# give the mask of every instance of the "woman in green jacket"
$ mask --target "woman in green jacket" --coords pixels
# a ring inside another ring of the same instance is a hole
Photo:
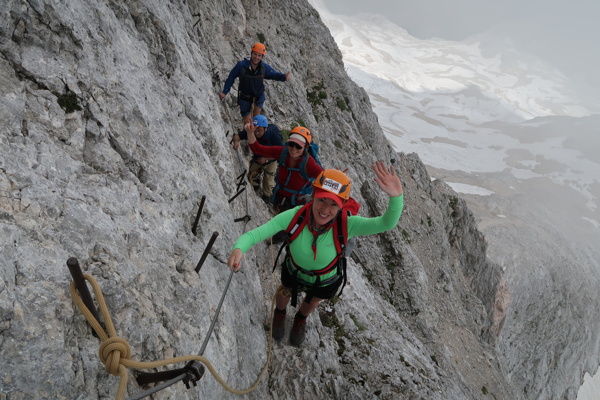
[[[304,222],[300,227],[300,234],[296,233],[288,248],[288,253],[282,265],[281,279],[282,287],[276,297],[276,307],[273,318],[272,337],[279,341],[284,335],[286,309],[293,292],[306,292],[304,299],[295,317],[292,330],[290,334],[290,343],[298,347],[304,340],[306,333],[306,319],[315,309],[322,300],[332,298],[343,283],[342,275],[337,263],[340,257],[334,234],[334,223],[345,203],[350,197],[351,181],[342,171],[330,169],[324,171],[314,180],[312,201],[304,207],[300,206],[276,215],[272,220],[240,236],[232,248],[232,252],[228,260],[228,266],[236,271],[240,270],[242,255],[254,245],[289,227],[292,221],[297,221],[301,212],[305,213],[307,218],[301,218]],[[377,176],[374,180],[389,197],[387,210],[382,216],[371,218],[356,216],[347,216],[346,240],[353,237],[379,233],[392,229],[397,225],[403,209],[403,191],[401,182],[392,166],[388,170],[382,162],[377,161],[372,167]]]

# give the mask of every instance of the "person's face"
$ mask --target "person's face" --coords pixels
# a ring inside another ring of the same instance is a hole
[[[304,146],[302,146],[295,142],[290,141],[289,143],[288,141],[288,151],[291,158],[298,158],[302,156],[304,150]]]
[[[253,64],[257,64],[262,60],[263,56],[264,55],[253,51],[252,53],[251,51],[251,61]]]
[[[255,132],[254,132],[257,139],[263,137],[266,132],[266,128],[264,127],[256,126]]]
[[[315,198],[313,201],[312,211],[313,215],[313,219],[316,225],[319,226],[325,225],[335,218],[340,209],[338,205],[334,200],[327,198]]]

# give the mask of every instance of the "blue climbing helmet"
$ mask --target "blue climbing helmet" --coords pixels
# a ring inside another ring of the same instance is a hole
[[[262,115],[258,115],[253,118],[253,125],[256,126],[267,128],[268,126],[268,122],[266,117]]]

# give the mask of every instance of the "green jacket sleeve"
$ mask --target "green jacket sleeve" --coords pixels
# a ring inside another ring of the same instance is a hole
[[[239,237],[233,246],[232,250],[239,248],[245,254],[251,247],[260,242],[269,238],[278,232],[286,229],[300,207],[300,206],[294,208],[281,213],[276,216],[266,223],[252,230],[245,233]]]
[[[390,197],[388,201],[388,206],[384,214],[380,216],[372,218],[369,218],[357,216],[352,216],[348,218],[348,237],[361,236],[369,235],[384,232],[393,228],[397,225],[403,209],[404,201],[404,193],[396,197]]]
[[[386,211],[382,216],[371,218],[352,216],[348,218],[348,237],[361,236],[379,233],[392,229],[396,226],[400,218],[403,208],[403,194],[397,197],[389,198],[388,207]],[[266,223],[240,236],[231,249],[239,248],[244,254],[253,246],[258,243],[269,238],[281,230],[285,230],[301,206],[299,206],[279,214]]]

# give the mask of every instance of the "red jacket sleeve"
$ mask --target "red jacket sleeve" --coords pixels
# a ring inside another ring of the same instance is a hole
[[[249,146],[251,150],[254,154],[259,154],[266,157],[277,159],[279,158],[284,148],[283,146],[263,146],[257,141]]]

